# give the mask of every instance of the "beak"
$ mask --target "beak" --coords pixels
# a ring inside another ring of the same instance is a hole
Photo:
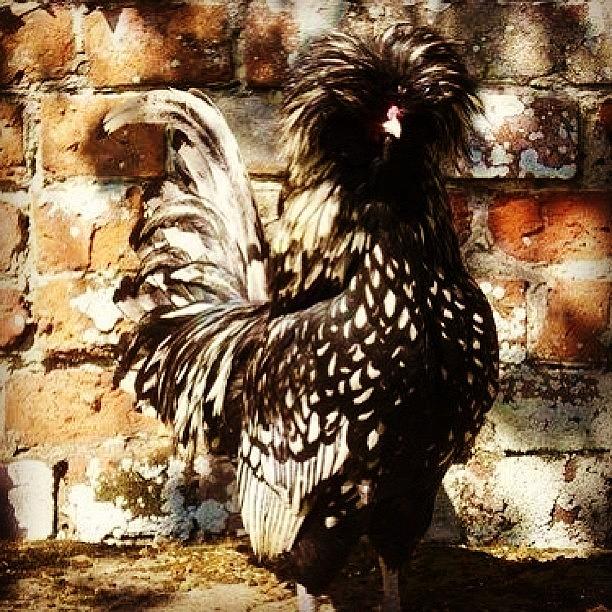
[[[386,133],[391,135],[397,139],[401,138],[401,130],[402,132],[401,124],[396,114],[392,114],[390,118],[382,124],[383,131]]]

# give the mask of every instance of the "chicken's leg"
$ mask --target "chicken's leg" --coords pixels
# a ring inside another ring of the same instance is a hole
[[[392,570],[386,565],[382,557],[379,557],[379,563],[381,568],[383,588],[382,612],[400,612],[401,608],[399,590],[399,574],[398,570]]]
[[[298,583],[296,587],[298,604],[298,612],[316,612],[317,608],[317,603],[316,596],[309,594],[307,590],[303,585]]]

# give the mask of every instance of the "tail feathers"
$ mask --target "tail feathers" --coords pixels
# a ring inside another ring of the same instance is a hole
[[[103,125],[109,133],[133,123],[160,123],[169,126],[173,171],[155,191],[146,193],[145,219],[134,240],[142,263],[137,275],[122,286],[116,297],[135,314],[139,322],[117,374],[119,378],[129,369],[137,369],[135,386],[138,397],[150,402],[163,420],[173,424],[177,440],[184,444],[199,440],[201,433],[213,447],[218,434],[226,438],[238,429],[242,415],[240,403],[234,400],[249,347],[267,316],[267,287],[264,264],[265,248],[262,227],[254,204],[248,175],[235,139],[220,111],[204,95],[173,90],[146,92],[107,114]]]
[[[174,297],[186,292],[188,300],[218,301],[227,299],[227,286],[232,287],[232,293],[251,300],[264,300],[267,293],[263,262],[265,247],[262,228],[254,203],[247,172],[234,137],[221,113],[208,98],[200,94],[171,90],[160,90],[137,96],[108,114],[103,124],[109,134],[131,123],[159,123],[168,125],[172,130],[171,141],[175,175],[163,184],[159,194],[147,202],[148,218],[136,242],[148,260],[137,280],[137,287],[149,282],[165,291],[168,302],[174,303]],[[210,279],[210,269],[217,269],[216,279]],[[171,282],[167,287],[160,280]],[[182,281],[184,292],[178,288]],[[218,285],[221,294],[215,293]]]
[[[215,304],[201,302],[179,307],[158,307],[145,316],[125,358],[128,363],[134,361],[142,352],[146,355],[137,374],[135,386],[139,398],[148,399],[156,408],[163,421],[173,423],[176,439],[183,444],[199,439],[201,433],[214,448],[219,435],[227,437],[238,432],[242,414],[241,404],[228,398],[228,385],[234,384],[242,375],[246,359],[254,343],[261,340],[262,328],[267,318],[268,305],[239,303]]]

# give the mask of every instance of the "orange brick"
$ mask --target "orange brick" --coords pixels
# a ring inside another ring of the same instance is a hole
[[[247,83],[254,86],[279,86],[285,81],[286,77],[288,55],[297,48],[297,26],[289,13],[284,11],[276,12],[271,11],[267,3],[263,1],[258,1],[250,4],[244,30],[245,46],[244,53]]]
[[[160,430],[160,423],[155,419],[144,416],[133,409],[133,397],[123,390],[113,389],[111,371],[96,372],[73,369],[66,369],[39,373],[19,371],[11,375],[6,385],[6,402],[5,429],[15,433],[22,443],[29,445],[54,444],[73,442],[84,442],[121,435],[132,435],[145,431],[153,432]]]
[[[14,206],[4,202],[0,202],[0,263],[0,271],[8,271],[11,267],[14,255],[22,249],[25,239],[25,219],[23,214]]]
[[[23,132],[22,109],[21,105],[5,101],[0,101],[0,180],[14,180],[22,178],[25,173],[25,163],[23,143]]]
[[[223,4],[199,5],[183,5],[165,7],[159,5],[104,9],[97,9],[84,17],[84,39],[85,51],[90,61],[89,78],[94,85],[132,85],[136,83],[159,83],[204,84],[227,81],[232,78],[231,44],[227,19],[227,7]]]
[[[25,331],[28,315],[27,311],[23,304],[23,296],[19,290],[7,288],[0,288],[0,348],[9,348],[17,343]]]
[[[87,268],[89,263],[89,253],[93,224],[91,220],[86,220],[77,215],[69,215],[48,203],[35,208],[34,216],[37,251],[37,268],[39,272],[44,273],[71,270],[82,270]]]
[[[489,211],[489,225],[496,245],[511,255],[522,260],[555,262],[573,259],[579,260],[604,258],[612,255],[612,209],[610,193],[599,191],[582,192],[551,192],[540,195],[501,196]]]
[[[0,71],[0,84],[18,83],[24,78],[27,82],[61,78],[68,73],[75,51],[71,16],[69,10],[57,6],[50,10],[36,10],[17,17],[12,14],[8,6],[0,9]]]
[[[87,201],[75,202],[75,207],[68,210],[54,203],[52,196],[43,204],[35,209],[35,229],[37,249],[37,268],[42,273],[87,269],[100,270],[115,268],[126,270],[136,268],[139,260],[130,245],[130,236],[142,213],[141,191],[137,188],[130,188],[122,200],[116,201],[109,196],[106,210],[98,217],[90,217],[82,214],[88,205]],[[86,199],[86,194],[79,196]]]
[[[123,177],[148,177],[161,175],[164,171],[165,154],[164,128],[156,125],[140,125],[128,126],[109,136],[102,132],[102,121],[107,112],[116,104],[120,104],[125,98],[121,96],[85,95],[51,95],[45,98],[42,107],[42,144],[43,166],[46,173],[55,179],[76,176]]]
[[[533,355],[540,360],[559,363],[570,363],[593,364],[603,362],[610,347],[606,347],[605,334],[609,334],[610,301],[612,292],[612,283],[603,281],[559,281],[555,287],[549,289],[546,315],[543,323],[543,327],[533,349]]]
[[[136,188],[128,189],[125,198],[121,205],[113,207],[110,217],[103,222],[96,224],[92,238],[89,267],[95,270],[103,270],[109,268],[117,268],[123,270],[134,270],[138,268],[139,260],[136,254],[131,247],[130,240],[133,231],[142,216],[143,208],[142,192]]]
[[[37,326],[37,336],[46,355],[63,355],[86,352],[93,355],[107,356],[112,352],[108,333],[125,331],[126,325],[112,301],[113,289],[100,287],[83,279],[61,279],[53,280],[34,290],[32,298],[32,314]]]

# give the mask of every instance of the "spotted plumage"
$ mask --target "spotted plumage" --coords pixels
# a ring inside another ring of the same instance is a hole
[[[133,294],[147,297],[149,305],[122,364],[137,367],[137,394],[152,403],[184,443],[204,433],[210,444],[237,454],[239,503],[254,552],[263,557],[289,553],[304,596],[324,589],[357,537],[367,533],[382,559],[386,585],[398,585],[393,576],[429,525],[435,495],[446,469],[469,448],[497,391],[497,342],[490,307],[462,263],[440,169],[465,149],[471,113],[480,108],[473,84],[452,47],[430,31],[398,25],[371,42],[336,33],[315,42],[297,66],[284,100],[283,138],[290,171],[283,192],[280,225],[270,244],[265,244],[235,140],[210,100],[180,92],[152,92],[107,118],[110,131],[132,121],[153,120],[171,124],[176,172],[149,201],[150,215],[141,233],[142,270],[132,285]]]

